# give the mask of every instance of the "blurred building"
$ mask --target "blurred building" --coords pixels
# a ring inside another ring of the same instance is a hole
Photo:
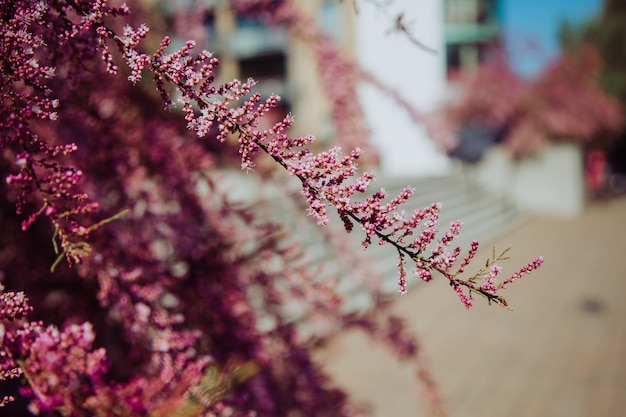
[[[359,86],[358,99],[371,132],[370,141],[380,153],[380,164],[376,169],[378,176],[413,184],[417,177],[454,176],[468,177],[498,194],[519,202],[519,206],[542,212],[575,213],[580,209],[582,198],[580,181],[571,183],[580,168],[576,149],[553,149],[528,162],[528,170],[505,154],[485,159],[475,166],[474,173],[448,155],[448,151],[425,126],[421,117],[435,112],[454,95],[453,81],[460,72],[469,70],[488,59],[491,51],[499,51],[503,0],[396,0],[392,2],[358,1],[358,14],[351,0],[291,0],[312,17],[330,34],[345,54],[358,63],[359,68],[369,75]],[[282,96],[282,106],[274,116],[281,117],[282,113],[293,112],[296,122],[293,135],[314,134],[320,147],[325,149],[335,141],[335,130],[329,101],[320,76],[318,57],[307,42],[294,37],[286,27],[265,24],[262,20],[236,14],[227,0],[212,0],[212,12],[202,18],[209,31],[208,46],[220,59],[219,76],[221,82],[252,77],[260,83],[254,89],[266,97],[273,93]],[[195,0],[143,0],[160,4],[174,14],[182,5],[196,4]],[[410,34],[397,30],[399,21],[409,30]],[[568,192],[564,195],[553,193],[555,189]],[[538,192],[537,183],[545,186]]]
[[[446,66],[448,79],[454,78],[458,73],[471,68],[484,61],[488,56],[493,47],[499,43],[500,33],[500,2],[496,0],[446,0],[444,4],[444,11],[446,54]]]
[[[397,0],[377,7],[376,2],[360,2],[357,14],[351,1],[323,0],[293,0],[301,9],[315,18],[349,56],[355,58],[361,68],[396,92],[418,113],[427,114],[435,110],[450,92],[447,81],[460,71],[470,68],[485,59],[491,46],[498,42],[498,0]],[[260,82],[255,89],[266,96],[273,93],[281,96],[284,112],[291,111],[296,117],[295,135],[314,133],[323,147],[332,143],[334,132],[330,107],[321,84],[316,57],[306,43],[290,36],[288,28],[267,25],[261,20],[235,14],[227,1],[216,1],[207,21],[210,32],[209,47],[220,59],[220,81],[251,77]],[[370,83],[363,83],[359,91],[359,99],[372,133],[371,139],[381,154],[379,173],[389,176],[424,176],[450,172],[453,165],[445,153],[415,119],[415,111],[412,115],[387,93]],[[395,18],[400,15],[404,16],[412,37],[436,52],[421,49],[405,34],[394,30]]]
[[[227,2],[217,2],[208,20],[210,31],[210,47],[221,60],[220,75],[221,81],[251,77],[258,81],[255,90],[266,96],[273,94],[279,95],[285,112],[289,111],[296,115],[295,135],[313,133],[322,143],[332,140],[332,125],[329,106],[324,95],[315,57],[311,50],[301,41],[290,36],[287,28],[274,25],[268,25],[260,19],[236,14]],[[346,53],[350,53],[353,49],[354,35],[352,31],[354,15],[350,2],[339,2],[335,0],[300,0],[295,2],[304,11],[315,17]]]

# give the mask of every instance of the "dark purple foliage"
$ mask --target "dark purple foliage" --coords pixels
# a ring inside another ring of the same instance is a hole
[[[348,228],[357,224],[365,234],[365,247],[375,238],[391,244],[400,254],[400,289],[405,292],[407,262],[427,282],[435,271],[447,278],[467,307],[473,292],[505,305],[497,290],[540,265],[539,258],[507,280],[495,285],[496,266],[491,264],[465,280],[458,276],[476,253],[477,244],[454,266],[461,249],[447,249],[461,227],[455,222],[443,237],[435,239],[438,204],[405,216],[398,207],[412,193],[408,189],[387,203],[382,191],[358,203],[349,198],[364,191],[374,176],[366,172],[352,183],[360,150],[344,155],[337,148],[315,155],[306,148],[313,139],[288,137],[289,116],[263,131],[257,122],[278,103],[275,96],[264,101],[251,91],[254,81],[215,85],[213,71],[219,62],[206,51],[193,55],[193,41],[173,53],[166,37],[154,55],[142,51],[147,26],[123,26],[142,17],[140,5],[134,18],[126,7],[111,8],[102,0],[0,1],[0,92],[0,175],[7,180],[0,183],[0,278],[7,291],[0,294],[0,377],[21,381],[20,395],[28,401],[28,411],[39,415],[158,416],[330,416],[355,414],[341,391],[334,389],[311,358],[311,341],[283,311],[285,303],[299,302],[305,320],[324,320],[331,328],[356,327],[387,343],[400,358],[416,358],[418,347],[404,329],[404,323],[388,312],[389,301],[378,295],[371,311],[359,315],[340,311],[341,300],[333,288],[302,260],[303,249],[285,244],[284,231],[247,208],[236,206],[220,191],[213,173],[219,166],[232,164],[236,154],[243,169],[253,169],[255,153],[264,153],[300,181],[310,212],[320,223],[327,223],[327,209],[337,209]],[[282,3],[268,2],[267,14],[284,13]],[[419,369],[420,379],[433,386],[426,371]],[[238,145],[227,143],[237,136]]]

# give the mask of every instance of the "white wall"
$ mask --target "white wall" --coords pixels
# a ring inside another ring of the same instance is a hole
[[[472,169],[475,180],[481,185],[509,198],[519,207],[533,213],[565,217],[571,217],[581,213],[585,203],[585,193],[583,173],[583,157],[580,147],[571,143],[552,143],[539,154],[533,157],[529,157],[517,162],[513,160],[509,151],[500,147],[493,147],[487,151],[482,161]]]
[[[445,73],[445,56],[443,22],[443,2],[439,0],[396,0],[382,11],[370,2],[359,2],[359,12],[356,17],[355,32],[356,54],[361,66],[394,89],[401,92],[405,99],[422,112],[433,111],[444,97],[446,84]],[[359,96],[372,132],[372,139],[381,152],[381,174],[388,176],[431,175],[445,173],[451,169],[450,161],[427,136],[424,129],[416,125],[405,110],[398,106],[394,100],[374,86],[364,82],[359,91]],[[390,30],[394,24],[394,17],[402,13],[413,35],[423,43],[437,50],[435,54],[424,51],[409,40],[405,34]]]

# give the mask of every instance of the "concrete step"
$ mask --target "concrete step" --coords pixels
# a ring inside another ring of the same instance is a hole
[[[306,202],[297,192],[297,184],[291,183],[287,186],[277,186],[275,182],[269,183],[263,182],[258,176],[229,172],[219,182],[231,199],[254,208],[258,222],[274,222],[280,224],[288,233],[288,242],[295,242],[305,249],[306,261],[313,266],[322,268],[322,275],[338,277],[338,292],[346,298],[345,308],[350,311],[367,309],[371,302],[371,288],[366,283],[374,282],[384,293],[397,293],[397,270],[398,254],[390,245],[379,246],[375,239],[367,250],[362,249],[361,242],[365,236],[357,226],[349,236],[343,229],[343,225],[336,213],[329,213],[331,220],[326,228],[319,227],[313,218],[306,215]],[[451,221],[460,220],[464,223],[461,232],[453,246],[461,246],[463,252],[467,250],[472,240],[477,240],[483,245],[487,245],[496,238],[518,226],[527,219],[527,215],[512,204],[499,196],[486,192],[461,173],[438,177],[412,179],[408,178],[376,179],[366,196],[381,188],[388,190],[388,198],[394,198],[405,186],[410,186],[415,192],[404,208],[407,213],[430,205],[434,202],[442,203],[439,225],[439,236],[444,235]],[[409,279],[409,289],[414,290],[420,282],[415,279]]]

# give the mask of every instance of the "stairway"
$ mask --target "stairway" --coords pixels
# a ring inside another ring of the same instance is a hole
[[[336,213],[328,213],[331,220],[325,230],[316,224],[313,218],[306,215],[306,203],[302,197],[297,195],[298,181],[280,185],[276,181],[264,182],[254,175],[230,172],[218,182],[229,191],[229,198],[255,206],[254,210],[259,220],[279,223],[289,232],[288,239],[304,247],[308,262],[323,269],[323,275],[338,277],[337,291],[346,298],[345,308],[349,310],[367,309],[371,302],[371,285],[378,285],[383,292],[390,294],[397,293],[397,252],[388,245],[378,246],[375,238],[367,250],[362,249],[361,244],[364,234],[357,226],[351,234],[346,234],[341,221]],[[386,188],[389,198],[394,198],[406,185],[414,189],[414,194],[404,206],[407,214],[436,202],[442,202],[439,226],[440,235],[446,232],[450,222],[458,219],[464,223],[461,233],[453,244],[462,248],[463,254],[473,240],[478,240],[484,248],[496,238],[523,223],[528,216],[512,204],[501,197],[485,191],[461,173],[438,177],[378,179],[371,185],[368,195],[381,188]],[[421,282],[409,275],[409,291],[415,290]]]

